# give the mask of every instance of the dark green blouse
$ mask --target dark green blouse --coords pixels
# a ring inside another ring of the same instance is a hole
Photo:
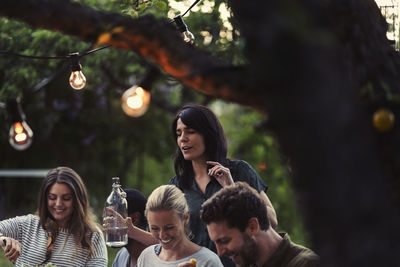
[[[206,187],[205,194],[202,193],[192,176],[187,179],[191,179],[191,184],[190,188],[182,188],[180,185],[180,179],[176,176],[169,181],[169,184],[173,184],[180,188],[184,192],[189,208],[190,214],[189,225],[192,235],[192,241],[197,244],[208,248],[215,252],[216,252],[216,248],[214,244],[210,239],[207,230],[206,225],[201,221],[200,216],[201,205],[215,193],[221,189],[222,187],[215,178],[211,177],[211,180]],[[240,160],[233,161],[230,161],[229,168],[234,181],[242,181],[247,183],[259,192],[267,190],[267,186],[256,172],[247,162]]]

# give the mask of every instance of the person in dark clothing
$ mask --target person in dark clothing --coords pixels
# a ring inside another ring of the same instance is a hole
[[[242,160],[231,160],[227,158],[227,144],[221,124],[213,112],[205,106],[190,104],[192,105],[186,105],[179,110],[172,124],[172,132],[178,146],[174,164],[176,175],[169,182],[183,191],[188,205],[190,214],[189,221],[189,228],[191,232],[191,240],[198,245],[208,248],[215,252],[217,251],[215,245],[211,240],[208,234],[206,226],[200,219],[200,211],[202,203],[224,187],[232,184],[237,181],[244,181],[256,189],[263,200],[268,210],[269,218],[270,222],[273,227],[277,227],[277,220],[275,211],[266,193],[267,187],[261,178],[251,166],[246,162]],[[152,235],[134,226],[128,220],[128,236],[148,246],[158,243],[152,236]],[[229,258],[223,257],[221,260],[225,267],[236,266]]]
[[[171,179],[169,183],[177,186],[184,192],[189,206],[190,214],[189,227],[192,232],[192,241],[199,245],[207,247],[216,252],[215,246],[209,237],[205,224],[201,221],[199,216],[201,205],[215,193],[223,188],[232,184],[237,181],[244,181],[256,189],[267,207],[270,222],[273,227],[277,227],[277,220],[275,211],[270,201],[265,192],[267,187],[255,170],[246,162],[241,160],[231,160],[227,158],[227,144],[223,129],[219,121],[213,112],[205,106],[190,104],[192,105],[186,105],[179,110],[172,124],[172,131],[178,146],[175,159],[175,170],[176,176]],[[235,266],[226,259],[222,259],[225,266]]]
[[[206,223],[210,237],[216,245],[219,256],[228,256],[239,266],[287,267],[314,267],[319,266],[319,257],[311,250],[307,248],[296,244],[292,242],[287,234],[278,234],[270,225],[267,215],[267,210],[263,201],[255,190],[247,184],[243,182],[238,182],[233,185],[227,186],[219,191],[203,204],[201,212],[201,219]]]
[[[126,193],[126,198],[128,205],[128,216],[132,220],[132,224],[136,227],[146,231],[147,225],[147,220],[145,216],[145,209],[147,200],[145,196],[139,191],[135,189],[123,189]],[[119,250],[113,262],[112,267],[132,267],[136,266],[137,260],[141,253],[147,246],[140,242],[135,240],[136,239],[128,238],[128,243],[125,247]]]

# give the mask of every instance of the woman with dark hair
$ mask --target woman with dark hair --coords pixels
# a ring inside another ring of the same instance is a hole
[[[276,213],[272,205],[265,192],[267,187],[260,177],[255,171],[247,162],[240,160],[231,160],[227,158],[227,144],[223,129],[219,121],[213,112],[205,106],[190,104],[192,105],[186,105],[179,110],[172,124],[172,131],[178,146],[175,159],[175,168],[176,176],[171,179],[169,183],[177,186],[183,191],[188,202],[190,213],[189,228],[191,229],[193,237],[192,241],[199,245],[204,246],[216,251],[215,246],[209,237],[205,224],[201,221],[200,216],[201,205],[216,192],[222,188],[231,184],[237,181],[242,181],[247,183],[257,190],[267,206],[270,224],[275,228],[277,225]],[[225,266],[229,265],[224,258],[223,262]]]
[[[97,225],[91,212],[86,188],[80,176],[73,170],[67,167],[59,167],[49,171],[42,183],[38,200],[38,209],[35,215],[30,214],[0,221],[1,242],[5,241],[4,251],[6,256],[10,261],[15,262],[15,266],[40,266],[51,263],[57,266],[91,266],[96,267],[107,266],[107,251],[101,230]]]
[[[242,160],[231,160],[227,158],[227,144],[222,126],[213,112],[205,106],[190,104],[192,105],[186,105],[179,110],[172,124],[172,131],[178,146],[174,163],[176,175],[168,183],[175,185],[183,191],[190,211],[189,228],[191,232],[191,240],[198,245],[206,247],[216,252],[215,244],[210,240],[207,230],[206,225],[201,221],[200,216],[201,205],[216,192],[222,188],[232,184],[237,181],[242,181],[247,183],[258,191],[266,206],[268,211],[268,216],[271,226],[275,228],[277,225],[277,220],[275,211],[270,201],[265,192],[267,187],[260,177],[248,163]],[[148,246],[158,242],[151,234],[133,225],[129,216],[126,220],[128,227],[128,236]],[[225,266],[235,266],[233,262],[225,257],[221,259]]]

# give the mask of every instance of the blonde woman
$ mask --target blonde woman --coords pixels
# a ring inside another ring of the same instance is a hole
[[[35,215],[20,216],[2,221],[0,221],[0,237],[6,257],[17,266],[41,266],[51,262],[58,267],[66,266],[83,267],[107,267],[107,252],[102,233],[94,221],[89,205],[87,191],[81,177],[73,170],[67,167],[59,167],[49,171],[42,184],[39,194],[38,210]]]
[[[151,194],[148,199],[145,212],[148,222],[151,234],[160,243],[146,248],[139,257],[137,267],[149,267],[155,266],[159,267],[176,266],[182,267],[195,266],[196,261],[198,267],[221,267],[223,266],[218,256],[208,248],[202,247],[190,241],[189,236],[188,224],[189,218],[189,211],[184,194],[180,189],[173,185],[164,185],[155,189]]]

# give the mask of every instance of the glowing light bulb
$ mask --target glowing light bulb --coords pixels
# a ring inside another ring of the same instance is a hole
[[[82,72],[83,71],[72,71],[69,80],[70,84],[73,89],[79,90],[83,88],[85,86],[86,82],[86,78]]]
[[[79,61],[80,58],[79,53],[72,53],[68,56],[70,56],[70,64],[71,74],[69,79],[70,85],[73,89],[79,90],[83,88],[85,86],[86,82],[86,78],[82,72],[82,67]]]
[[[138,95],[132,95],[134,96],[129,96],[127,99],[127,106],[130,108],[135,109],[139,109],[143,106],[143,102],[142,98]]]
[[[130,88],[124,92],[121,99],[122,103],[122,108],[125,113],[129,116],[134,117],[139,117],[143,115],[147,110],[149,106],[151,96],[149,92],[145,90],[142,87],[135,85]]]
[[[33,133],[31,129],[28,124],[24,121],[20,122],[19,120],[18,122],[14,122],[11,127],[9,133],[9,142],[12,147],[17,150],[24,150],[28,148],[29,148],[32,143],[33,135]]]
[[[387,132],[393,128],[394,127],[395,117],[392,111],[386,108],[379,108],[373,115],[372,122],[373,120],[373,125],[375,129],[381,132]]]
[[[32,144],[33,134],[32,130],[26,122],[25,115],[23,111],[20,102],[20,98],[16,99],[11,99],[7,100],[6,107],[10,118],[11,126],[9,132],[9,142],[12,147],[17,150],[24,150],[28,148]]]
[[[186,31],[182,32],[183,39],[186,43],[193,44],[195,39],[194,35],[189,31]]]
[[[176,25],[179,31],[181,32],[183,39],[186,43],[193,44],[195,39],[194,35],[188,30],[187,26],[184,22],[181,15],[179,15],[174,18],[174,20]]]

